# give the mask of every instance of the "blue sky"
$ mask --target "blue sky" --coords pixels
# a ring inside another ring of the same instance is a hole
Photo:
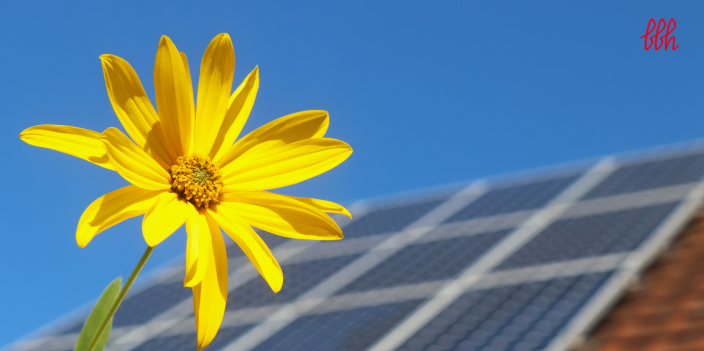
[[[100,131],[119,124],[108,100],[98,55],[110,53],[130,61],[153,100],[153,63],[160,36],[166,34],[188,55],[192,73],[197,71],[202,54],[212,37],[224,31],[232,36],[236,57],[235,85],[256,65],[260,67],[261,86],[246,132],[285,114],[311,109],[327,109],[332,117],[328,136],[349,142],[355,153],[335,170],[280,192],[343,202],[624,151],[702,138],[704,134],[704,3],[647,1],[531,2],[308,1],[304,4],[269,1],[132,2],[50,2],[19,1],[0,4],[0,66],[1,146],[4,171],[0,172],[3,189],[0,259],[4,275],[0,296],[0,347],[91,301],[115,276],[128,274],[144,250],[140,219],[128,220],[99,235],[84,249],[77,248],[74,235],[79,216],[94,199],[127,183],[115,173],[76,158],[23,143],[17,136],[25,128],[39,124],[64,124]],[[676,51],[645,51],[642,36],[651,17],[677,20]],[[157,248],[146,269],[152,269],[183,253],[185,245],[183,228]]]

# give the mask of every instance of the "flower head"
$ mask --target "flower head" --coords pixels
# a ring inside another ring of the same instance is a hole
[[[206,347],[215,336],[223,318],[228,291],[227,258],[221,228],[237,243],[276,293],[282,288],[283,276],[276,259],[252,227],[290,238],[321,240],[342,239],[341,228],[324,212],[350,214],[344,207],[324,200],[286,196],[266,191],[296,183],[325,172],[343,162],[352,152],[350,146],[339,140],[324,138],[329,119],[326,111],[304,111],[279,118],[237,140],[253,106],[259,84],[259,73],[256,67],[231,94],[234,71],[234,51],[228,34],[220,34],[211,41],[202,59],[195,103],[188,63],[185,53],[180,53],[168,37],[162,36],[157,52],[154,72],[156,110],[147,96],[135,71],[125,60],[113,55],[101,55],[108,97],[127,135],[113,126],[101,133],[69,126],[41,125],[26,129],[19,136],[27,143],[64,152],[117,172],[132,184],[102,196],[89,205],[79,220],[76,237],[79,246],[84,247],[100,232],[126,219],[143,214],[143,236],[149,246],[156,246],[185,223],[187,232],[186,272],[183,286],[192,287],[199,349]]]

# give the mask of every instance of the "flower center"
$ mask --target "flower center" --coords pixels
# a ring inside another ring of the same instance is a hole
[[[218,198],[222,191],[223,185],[221,173],[218,166],[210,161],[208,157],[203,157],[196,155],[178,157],[177,164],[172,166],[169,170],[173,179],[171,188],[174,192],[178,193],[180,197],[192,203],[198,208],[207,208],[212,203],[217,203]]]

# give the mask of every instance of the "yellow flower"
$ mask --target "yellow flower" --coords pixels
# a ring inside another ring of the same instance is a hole
[[[184,286],[192,287],[199,349],[206,347],[215,336],[223,318],[228,291],[227,255],[220,227],[239,245],[274,291],[278,292],[284,282],[279,264],[252,227],[290,238],[321,240],[339,240],[343,232],[325,212],[350,214],[344,207],[324,200],[286,196],[265,191],[297,183],[327,171],[344,161],[352,152],[350,146],[339,140],[323,138],[330,120],[326,111],[304,111],[279,118],[237,140],[252,108],[259,85],[258,68],[254,69],[231,95],[234,70],[234,50],[229,36],[221,33],[211,41],[202,59],[196,104],[186,55],[179,51],[168,37],[162,36],[157,52],[154,77],[155,81],[156,111],[148,98],[136,73],[126,60],[113,55],[101,55],[101,59],[108,94],[113,107],[128,136],[113,126],[101,133],[69,126],[41,125],[26,129],[19,136],[27,143],[64,152],[117,172],[132,184],[104,195],[89,205],[79,220],[76,237],[79,246],[84,247],[100,232],[126,219],[143,214],[143,236],[149,246],[156,246],[185,223],[188,234]]]

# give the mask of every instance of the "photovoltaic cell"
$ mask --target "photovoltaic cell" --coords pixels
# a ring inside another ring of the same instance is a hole
[[[382,234],[396,232],[402,230],[416,220],[433,209],[447,199],[442,199],[407,205],[377,210],[364,215],[357,220],[353,221],[344,228],[344,235],[348,238],[352,238]]]
[[[431,350],[435,351],[456,350],[473,350],[494,351],[513,350],[518,351],[541,350],[564,326],[588,300],[611,273],[597,273],[585,275],[470,292],[464,294],[419,331],[402,346],[398,351],[410,351]]]
[[[575,176],[564,177],[520,185],[495,189],[490,191],[483,195],[447,220],[446,222],[453,222],[514,212],[525,210],[541,208],[579,177]]]
[[[197,350],[196,339],[197,341],[197,333],[188,333],[171,336],[159,337],[152,339],[131,351],[152,351],[156,350],[165,351],[192,351]],[[241,326],[225,328],[221,328],[213,340],[208,347],[209,350],[216,350],[227,345],[231,341],[238,337],[245,332],[252,328],[251,324],[245,326]]]
[[[339,291],[337,295],[358,291],[362,291],[423,282],[447,279],[455,276],[469,264],[475,260],[506,235],[510,230],[503,230],[469,236],[416,244],[407,246],[380,264],[377,268],[358,278]]]
[[[284,276],[284,283],[282,288],[278,293],[274,293],[264,279],[260,277],[252,280],[228,294],[227,308],[228,310],[282,303],[288,302],[296,298],[358,257],[360,256],[356,254],[306,262],[296,263],[281,266]]]
[[[675,157],[662,160],[647,162],[624,166],[618,169],[605,180],[584,196],[584,199],[590,199],[652,189],[662,187],[677,185],[699,181],[704,173],[704,154],[697,154]]]
[[[669,203],[576,218],[560,220],[550,225],[495,269],[500,270],[601,255],[612,253],[625,252],[635,249],[674,208],[678,203]]]
[[[375,306],[301,317],[296,320],[253,350],[257,351],[343,351],[364,350],[420,304],[422,300],[409,301]]]

